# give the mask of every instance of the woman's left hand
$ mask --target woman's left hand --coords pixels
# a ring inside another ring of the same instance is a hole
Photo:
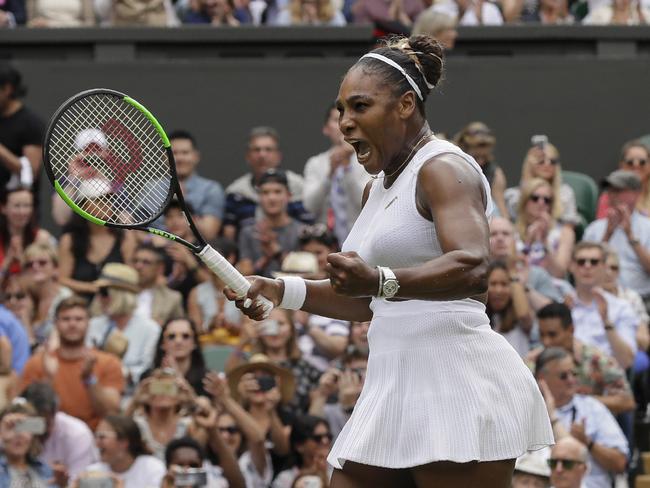
[[[379,271],[375,268],[370,267],[356,252],[340,252],[327,255],[327,261],[326,270],[329,275],[332,288],[337,294],[355,297],[362,297],[377,296],[379,285]]]

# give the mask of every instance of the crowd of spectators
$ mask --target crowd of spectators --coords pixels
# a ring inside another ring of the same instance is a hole
[[[399,33],[430,34],[440,38],[447,50],[453,48],[457,26],[520,24],[566,25],[573,24],[598,25],[637,25],[650,23],[650,0],[645,0],[1,0],[0,5],[0,28],[13,28],[23,26],[39,28],[110,26],[123,27],[134,26],[171,27],[183,25],[242,26],[318,26],[373,25],[383,33]]]
[[[327,452],[355,406],[363,385],[368,357],[368,323],[350,323],[306,313],[275,309],[263,323],[250,322],[222,293],[223,284],[186,248],[158,236],[94,226],[71,212],[58,196],[38,202],[44,122],[22,101],[25,90],[19,72],[7,65],[0,67],[0,455],[0,486],[96,486],[83,480],[109,477],[115,487],[229,486],[282,488],[328,486]],[[635,420],[646,413],[649,396],[650,216],[650,152],[640,139],[623,144],[620,157],[603,183],[597,218],[592,221],[579,210],[573,188],[563,181],[563,171],[572,167],[549,140],[537,140],[523,156],[521,175],[507,175],[493,157],[497,137],[484,122],[471,122],[451,139],[476,159],[491,185],[496,212],[489,221],[491,262],[487,271],[487,314],[492,328],[506,338],[534,372],[545,400],[558,444],[549,452],[526,456],[519,460],[512,486],[566,486],[609,487],[625,478],[633,461]],[[199,144],[188,130],[169,133],[181,186],[200,231],[241,273],[274,276],[292,274],[314,279],[326,278],[326,255],[337,251],[360,211],[361,194],[369,179],[338,129],[336,108],[327,106],[321,127],[330,148],[306,160],[302,174],[282,169],[281,138],[272,127],[253,127],[243,157],[249,168],[230,185],[204,177]],[[156,223],[187,240],[194,240],[178,202],[173,202]],[[77,139],[78,151],[110,151],[110,138],[96,130]],[[57,228],[50,233],[43,229],[37,216],[49,213]],[[108,190],[85,194],[100,206]]]

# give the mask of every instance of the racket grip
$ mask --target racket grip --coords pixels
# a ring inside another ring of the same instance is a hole
[[[236,293],[237,297],[242,298],[246,295],[250,287],[249,281],[220,254],[213,247],[208,244],[197,254],[200,258],[215,275]],[[273,303],[265,297],[260,295],[254,302],[255,306],[261,304],[264,308],[264,318],[267,318],[273,308]]]

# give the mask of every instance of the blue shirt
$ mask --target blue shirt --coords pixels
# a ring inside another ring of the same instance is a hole
[[[618,253],[620,264],[620,274],[619,278],[620,284],[627,288],[631,288],[643,296],[650,295],[650,275],[646,272],[622,228],[620,226],[614,230],[608,244]],[[632,234],[646,250],[650,249],[650,219],[635,210],[632,214],[631,219]],[[603,218],[593,222],[585,229],[583,240],[602,242],[607,226],[607,219]]]
[[[28,462],[28,468],[30,472],[30,476],[37,475],[46,487],[57,488],[57,485],[47,483],[54,476],[49,466],[41,461],[36,459],[30,459]],[[0,456],[0,487],[8,487],[12,486],[12,482],[9,464],[7,459],[4,454]]]
[[[576,394],[569,403],[556,409],[558,419],[568,432],[573,422],[581,423],[584,418],[586,435],[595,442],[606,447],[617,449],[627,457],[629,456],[629,450],[627,440],[615,419],[606,407],[598,400],[589,396]],[[613,473],[611,474],[594,460],[590,454],[588,462],[589,469],[583,480],[584,486],[588,488],[611,488]]]
[[[11,344],[12,350],[12,369],[21,374],[26,363],[30,356],[30,346],[28,336],[23,326],[17,318],[4,306],[0,304],[0,335],[7,337]]]
[[[225,197],[224,191],[221,185],[217,182],[200,176],[193,172],[183,183],[183,194],[185,201],[192,206],[193,213],[200,216],[210,215],[222,220],[224,215]]]

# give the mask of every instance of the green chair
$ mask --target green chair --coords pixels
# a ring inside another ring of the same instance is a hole
[[[226,360],[229,358],[235,347],[224,345],[206,345],[202,347],[202,352],[207,368],[210,370],[222,372],[225,371]]]
[[[595,219],[596,215],[599,192],[598,187],[594,180],[589,176],[578,172],[562,170],[562,181],[570,186],[574,191],[576,202],[578,212],[581,218],[581,222],[576,231],[576,237],[579,239],[587,225]]]

